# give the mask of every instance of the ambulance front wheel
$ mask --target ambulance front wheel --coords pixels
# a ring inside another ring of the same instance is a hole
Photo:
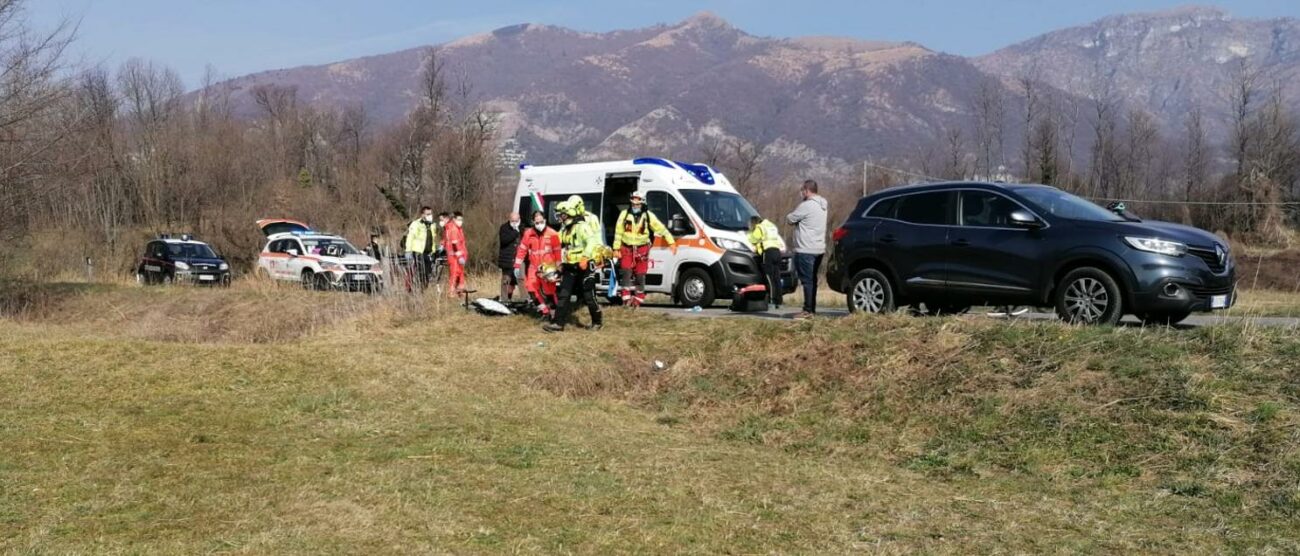
[[[715,297],[714,287],[710,276],[707,271],[699,268],[690,268],[681,273],[677,282],[677,288],[676,297],[680,305],[687,308],[698,306],[707,308],[713,304]]]

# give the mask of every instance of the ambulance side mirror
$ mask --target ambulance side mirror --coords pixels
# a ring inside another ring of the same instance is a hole
[[[299,249],[288,249],[287,252],[291,257],[298,257],[300,254],[298,250]]]
[[[669,232],[674,236],[680,236],[691,235],[694,231],[685,217],[681,214],[677,214],[670,219],[669,228]]]

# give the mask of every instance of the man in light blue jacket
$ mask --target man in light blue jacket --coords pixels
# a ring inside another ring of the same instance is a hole
[[[816,311],[816,297],[818,285],[818,274],[826,248],[828,205],[826,199],[818,195],[818,184],[812,180],[806,180],[800,188],[800,194],[803,200],[787,218],[787,222],[794,226],[793,243],[795,254],[795,269],[803,288],[804,295],[803,310],[796,318],[804,319],[812,317]]]

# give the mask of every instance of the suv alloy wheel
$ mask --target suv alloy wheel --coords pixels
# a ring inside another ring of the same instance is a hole
[[[1111,276],[1102,270],[1091,267],[1084,267],[1072,271],[1063,278],[1057,286],[1054,295],[1056,309],[1059,317],[1070,324],[1099,325],[1115,325],[1123,315],[1122,298],[1119,287]]]
[[[872,269],[866,269],[856,274],[850,284],[848,302],[850,312],[862,312],[874,314],[891,312],[897,307],[893,288],[888,278],[878,270]]]

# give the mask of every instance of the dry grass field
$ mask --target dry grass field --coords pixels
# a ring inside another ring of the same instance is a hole
[[[1243,326],[1194,329],[1072,328],[1049,322],[1008,322],[979,318],[857,317],[809,322],[701,320],[611,310],[605,331],[545,335],[526,317],[489,318],[467,313],[446,299],[316,293],[249,283],[225,289],[7,285],[0,304],[0,502],[0,553],[549,553],[1128,552],[1296,552],[1300,543],[1300,332]]]

